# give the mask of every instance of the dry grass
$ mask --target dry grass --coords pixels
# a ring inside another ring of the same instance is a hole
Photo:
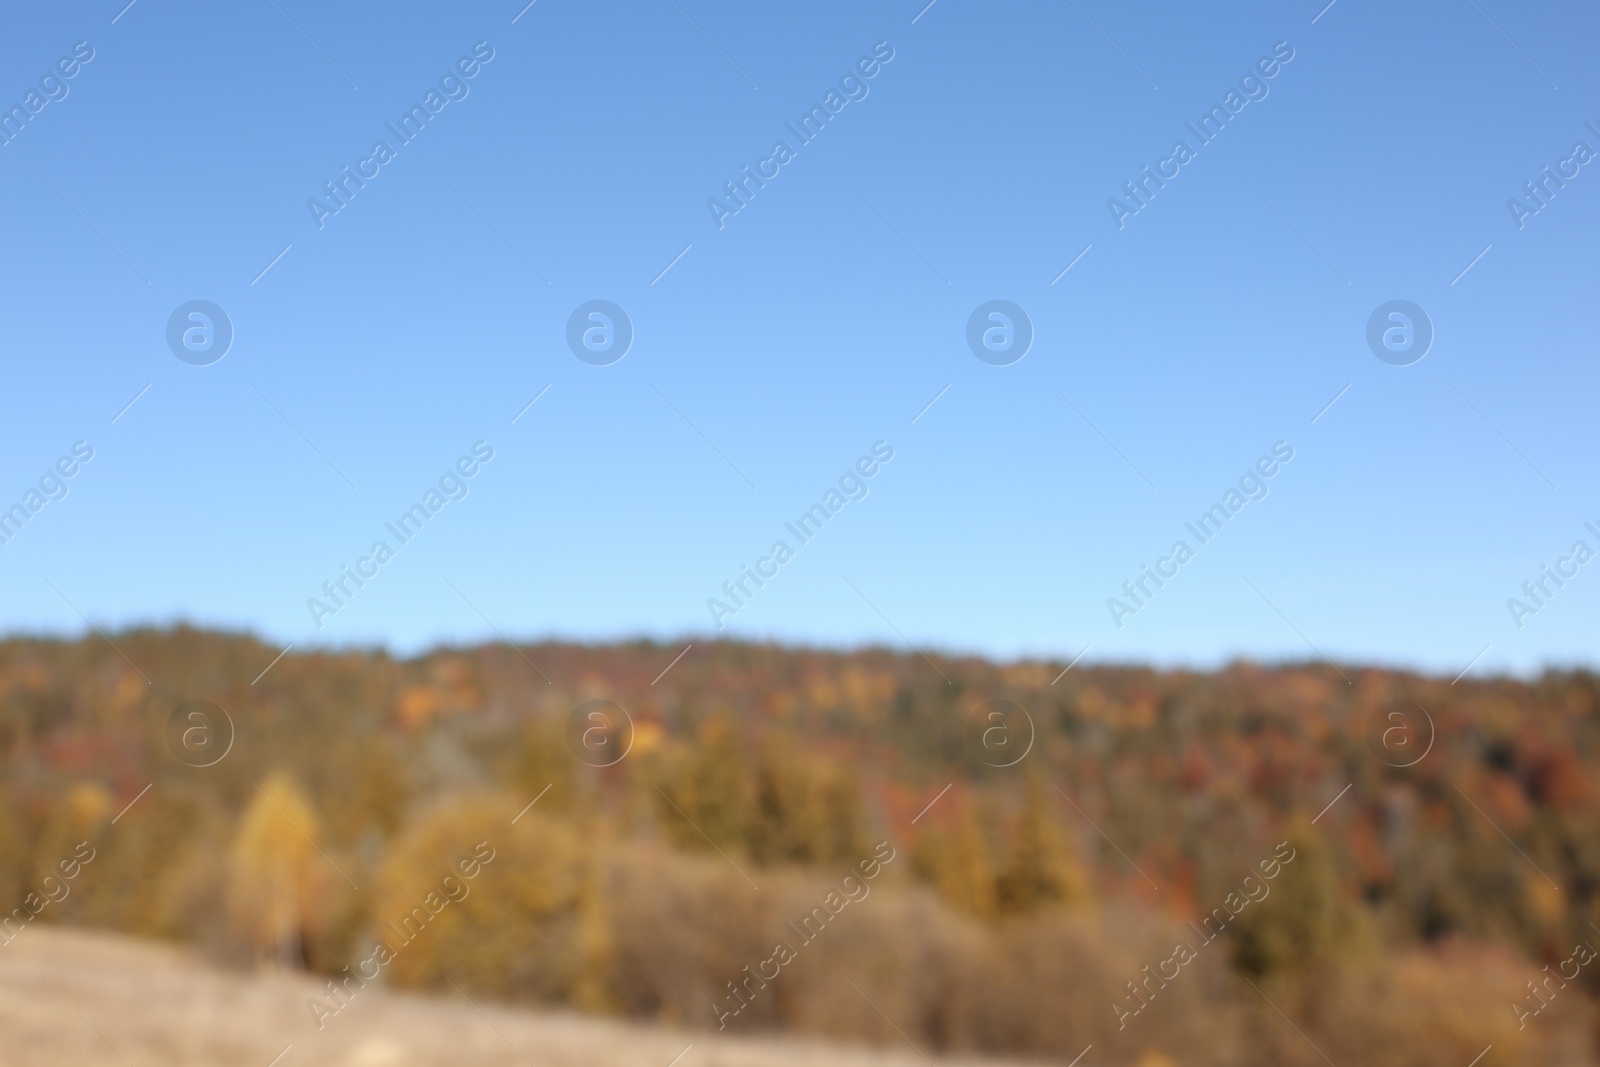
[[[468,1063],[490,1067],[536,1064],[540,1067],[665,1067],[692,1042],[677,1067],[863,1067],[927,1067],[923,1058],[910,1047],[862,1050],[812,1041],[732,1038],[585,1018],[566,1012],[539,1012],[368,988],[319,1033],[305,1005],[320,985],[304,974],[253,974],[218,970],[183,949],[112,935],[34,926],[0,951],[0,1063],[13,1067],[73,1064],[82,1067],[266,1067],[288,1044],[292,1046],[276,1067],[421,1067]],[[998,1064],[995,1060],[941,1059],[940,1064]]]

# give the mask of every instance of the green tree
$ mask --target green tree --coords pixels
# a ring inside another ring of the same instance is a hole
[[[1259,902],[1249,904],[1232,928],[1235,936],[1233,961],[1236,969],[1257,978],[1282,972],[1297,972],[1331,959],[1350,946],[1356,918],[1341,898],[1336,873],[1322,834],[1295,832],[1274,856],[1290,856],[1270,885],[1270,895]]]

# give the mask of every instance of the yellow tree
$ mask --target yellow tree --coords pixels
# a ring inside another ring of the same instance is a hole
[[[656,807],[658,823],[676,846],[695,850],[708,848],[706,839],[725,849],[743,839],[751,817],[749,769],[734,720],[726,714],[713,714],[700,723],[693,743],[668,760],[665,778],[656,788],[661,790]]]
[[[1046,903],[1076,904],[1086,901],[1089,895],[1087,879],[1075,857],[1066,831],[1054,817],[1038,773],[1028,775],[1024,789],[1023,807],[1014,829],[1007,863],[998,873],[995,884],[998,908],[1004,913],[1025,912]]]
[[[228,914],[233,931],[258,961],[270,960],[288,968],[303,965],[311,936],[322,924],[328,911],[329,869],[319,850],[322,834],[321,823],[309,799],[286,773],[276,772],[261,785],[240,819],[230,851],[228,877]]]
[[[753,772],[753,796],[746,832],[751,853],[762,862],[850,863],[866,853],[858,787],[850,768],[839,760],[805,750],[796,738],[781,734],[765,743]]]
[[[985,919],[994,917],[996,907],[995,873],[990,851],[975,805],[968,800],[953,799],[950,803],[957,810],[947,823],[924,824],[925,828],[915,839],[913,861],[919,873],[932,882],[946,901],[959,909]]]

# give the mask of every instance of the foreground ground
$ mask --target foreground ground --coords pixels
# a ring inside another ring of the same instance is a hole
[[[85,1067],[269,1067],[427,1067],[448,1064],[564,1067],[799,1067],[926,1064],[914,1049],[858,1050],[812,1042],[730,1039],[584,1018],[566,1013],[544,1013],[369,989],[318,1032],[305,1005],[320,986],[302,974],[239,974],[211,967],[184,950],[112,935],[34,927],[0,950],[0,1063],[13,1067],[68,1063]],[[1000,1061],[948,1060],[950,1067]]]

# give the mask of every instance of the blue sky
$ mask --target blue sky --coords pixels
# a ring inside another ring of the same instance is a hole
[[[1520,227],[1506,202],[1584,143],[1600,151],[1594,8],[1570,1],[1525,8],[1484,0],[1394,10],[1358,0],[1168,9],[1106,4],[824,3],[781,8],[696,1],[477,3],[413,12],[256,0],[229,6],[121,0],[26,9],[0,34],[0,100],[19,107],[81,40],[94,52],[0,151],[8,218],[0,299],[9,352],[0,415],[0,507],[19,502],[78,440],[95,453],[0,551],[0,630],[61,633],[180,621],[251,630],[280,645],[384,644],[407,653],[444,640],[722,636],[1072,658],[1210,666],[1238,656],[1387,663],[1445,673],[1511,671],[1594,661],[1600,563],[1587,564],[1519,621],[1506,603],[1600,524],[1593,458],[1600,165],[1584,165]],[[973,309],[999,298],[1023,308],[1035,334],[1027,356],[1006,367],[980,361],[965,342]],[[1367,318],[1393,298],[1417,303],[1435,330],[1425,359],[1393,367],[1367,348]],[[567,347],[568,316],[594,298],[621,306],[635,333],[624,359],[596,367]],[[195,367],[167,347],[168,317],[196,298],[223,308],[235,333],[225,358]],[[895,454],[808,545],[784,530],[880,440]],[[495,456],[403,547],[384,530],[480,440]],[[1184,530],[1279,441],[1295,453],[1209,544]],[[783,538],[795,553],[718,631],[706,603]],[[1183,538],[1196,553],[1136,614],[1114,619],[1107,602]],[[794,156],[721,228],[707,202],[784,140]],[[396,553],[338,611],[315,620],[306,602],[384,539]],[[1183,140],[1195,153],[1121,228],[1107,202]],[[307,202],[384,140],[394,155],[322,226]],[[387,130],[477,46],[481,60],[409,144]],[[1277,47],[1282,61],[1208,145],[1188,130]],[[885,56],[810,144],[787,130],[876,49]]]

